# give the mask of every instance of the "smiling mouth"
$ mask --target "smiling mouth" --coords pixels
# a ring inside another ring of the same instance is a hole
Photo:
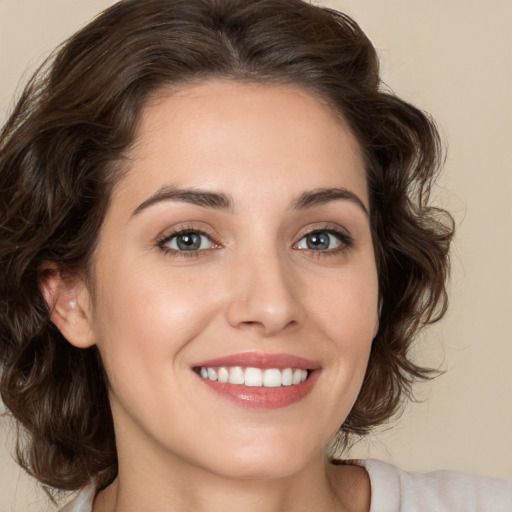
[[[241,407],[255,409],[277,409],[286,407],[304,400],[313,389],[318,381],[323,368],[319,362],[288,354],[268,354],[256,352],[245,352],[196,362],[191,368],[197,376],[199,380],[207,389]]]
[[[311,370],[290,367],[281,369],[275,368],[265,368],[233,366],[229,367],[224,366],[218,367],[212,367],[200,366],[193,369],[202,379],[224,383],[249,387],[253,387],[276,388],[288,386],[296,386],[306,381],[311,374]]]

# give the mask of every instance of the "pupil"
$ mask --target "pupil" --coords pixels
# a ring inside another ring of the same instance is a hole
[[[201,241],[199,235],[194,233],[184,233],[179,236],[177,240],[177,245],[179,249],[187,251],[198,249],[200,246]]]
[[[329,238],[328,234],[324,233],[314,233],[309,236],[307,240],[307,244],[309,249],[328,249],[329,245]]]

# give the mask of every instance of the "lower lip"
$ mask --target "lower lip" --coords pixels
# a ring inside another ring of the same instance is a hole
[[[320,370],[313,370],[305,382],[296,385],[275,387],[253,387],[242,385],[237,385],[210,380],[198,376],[201,380],[209,389],[240,406],[255,409],[276,409],[283,408],[303,400],[312,390],[318,378]]]

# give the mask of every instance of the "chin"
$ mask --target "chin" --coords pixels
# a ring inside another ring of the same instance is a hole
[[[259,442],[237,447],[233,444],[223,451],[223,455],[213,454],[210,459],[210,464],[204,465],[210,467],[210,471],[226,478],[244,480],[283,479],[299,473],[309,466],[314,459],[323,460],[323,446],[315,447],[308,441],[281,440],[277,437],[270,442],[262,436]],[[211,464],[212,460],[216,462]]]

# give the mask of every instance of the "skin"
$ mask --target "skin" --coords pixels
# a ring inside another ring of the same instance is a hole
[[[323,454],[325,444],[347,417],[362,384],[372,340],[378,330],[378,294],[377,275],[368,216],[369,202],[363,162],[359,145],[345,124],[314,96],[292,87],[209,81],[176,92],[159,94],[145,107],[129,159],[127,176],[116,185],[93,260],[94,295],[82,281],[69,282],[56,275],[45,284],[46,298],[54,304],[52,319],[71,343],[82,348],[97,344],[110,381],[110,393],[119,457],[119,477],[95,501],[94,511],[200,511],[235,510],[254,511],[369,511],[369,480],[363,468],[329,465]],[[322,367],[317,381],[309,395],[298,403],[274,410],[248,409],[212,392],[190,368],[196,362],[242,352],[285,353],[311,359]],[[170,199],[139,207],[166,186],[227,194],[232,200],[232,209],[218,209]],[[189,257],[172,250],[171,232],[182,228],[204,231],[203,245]],[[344,188],[359,199],[333,199],[304,209],[292,208],[301,194],[326,188]],[[310,249],[306,242],[308,232],[338,230],[342,236],[331,235],[329,249]]]

